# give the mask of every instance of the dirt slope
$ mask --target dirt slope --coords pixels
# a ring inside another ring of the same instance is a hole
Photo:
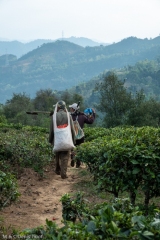
[[[2,217],[3,217],[5,226],[7,227],[11,225],[12,227],[17,229],[22,230],[26,228],[33,228],[41,225],[45,225],[45,221],[46,219],[55,221],[61,227],[62,213],[62,206],[60,200],[61,196],[66,193],[70,193],[73,192],[73,184],[79,180],[78,173],[79,169],[69,167],[67,172],[68,176],[67,180],[62,178],[54,173],[54,169],[50,168],[46,169],[46,178],[40,181],[38,174],[31,169],[25,169],[23,176],[18,181],[19,186],[19,190],[21,194],[19,201],[4,209],[1,213]]]

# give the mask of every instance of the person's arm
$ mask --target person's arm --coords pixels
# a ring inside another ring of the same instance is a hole
[[[84,123],[90,124],[94,124],[93,123],[95,119],[95,112],[93,108],[92,111],[93,111],[91,115],[88,116],[84,115]]]
[[[53,144],[54,137],[53,124],[53,116],[51,116],[50,128],[49,137],[49,143]]]

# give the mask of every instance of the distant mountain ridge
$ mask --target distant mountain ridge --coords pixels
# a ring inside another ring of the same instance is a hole
[[[98,42],[92,40],[87,38],[81,37],[73,37],[73,36],[69,38],[61,38],[56,40],[63,40],[68,41],[83,47],[88,47],[86,46],[93,47],[102,45],[106,46],[111,44],[110,43]]]
[[[3,103],[6,99],[10,99],[13,92],[16,93],[25,92],[33,98],[37,90],[49,88],[54,90],[61,91],[68,89],[81,83],[89,81],[92,78],[100,74],[101,72],[113,69],[123,68],[124,66],[133,65],[137,62],[146,59],[153,60],[160,56],[160,37],[148,40],[149,39],[139,39],[134,37],[130,37],[119,42],[105,46],[102,45],[93,47],[83,47],[65,40],[61,41],[51,42],[42,44],[41,46],[29,52],[18,59],[14,56],[9,54],[0,56],[0,102]]]
[[[18,57],[18,58],[30,51],[31,51],[44,43],[47,43],[52,41],[50,40],[36,40],[28,43],[24,43],[17,41],[0,41],[0,55],[8,54],[12,54]]]
[[[37,48],[46,43],[49,43],[54,42],[58,40],[63,40],[71,42],[83,47],[90,46],[90,47],[104,45],[110,45],[106,43],[99,43],[87,38],[82,37],[78,38],[74,37],[69,37],[71,38],[62,38],[54,40],[38,39],[27,43],[23,43],[19,41],[9,41],[1,40],[0,38],[0,56],[6,54],[12,54],[17,56],[17,58],[18,58]]]

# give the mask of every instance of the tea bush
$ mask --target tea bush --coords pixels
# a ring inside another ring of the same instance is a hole
[[[48,137],[47,130],[42,128],[34,127],[24,127],[20,125],[16,125],[16,127],[12,125],[3,125],[3,128],[1,125],[0,130],[1,134],[0,135],[0,169],[4,171],[8,168],[13,171],[18,176],[23,170],[24,167],[31,167],[40,174],[43,175],[43,171],[45,166],[46,166],[50,163],[52,156],[52,148],[48,142]]]
[[[76,158],[80,159],[87,164],[90,171],[94,176],[94,178],[100,188],[112,193],[117,197],[119,192],[128,191],[130,194],[132,203],[135,204],[136,194],[138,189],[141,189],[145,196],[145,205],[149,205],[149,200],[153,197],[160,196],[160,131],[158,128],[148,127],[136,128],[132,127],[128,128],[119,128],[108,129],[108,131],[100,129],[100,137],[98,136],[99,130],[97,127],[96,131],[91,129],[89,130],[92,135],[93,140],[90,142],[86,142],[77,147],[77,151]]]
[[[12,174],[8,173],[3,173],[5,172],[0,171],[0,209],[1,209],[6,206],[11,204],[11,203],[17,199],[20,194],[19,195],[18,189],[17,182],[15,178]]]
[[[133,240],[138,239],[145,240],[158,240],[160,237],[160,212],[157,210],[155,210],[154,216],[144,216],[142,211],[141,213],[138,208],[133,206],[128,199],[117,199],[112,203],[104,203],[93,206],[92,207],[88,204],[84,204],[83,195],[79,194],[74,198],[67,194],[67,195],[62,196],[63,207],[65,212],[69,217],[74,211],[74,220],[72,217],[72,221],[66,221],[65,217],[65,226],[60,228],[52,221],[46,220],[46,226],[42,226],[34,229],[27,229],[21,232],[20,236],[24,236],[28,239],[41,238],[44,240],[58,239],[69,240],[85,240],[83,239],[92,240],[96,240],[105,239],[109,240],[128,239]],[[80,215],[79,221],[75,221],[75,216],[79,217],[78,216],[78,212]],[[80,211],[79,205],[82,205],[82,211]],[[68,206],[70,206],[70,211],[68,207]]]

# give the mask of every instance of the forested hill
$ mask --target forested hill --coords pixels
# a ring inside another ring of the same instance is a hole
[[[36,39],[38,40],[31,41],[27,43],[23,43],[15,40],[16,41],[0,41],[0,55],[6,54],[12,54],[16,56],[18,58],[23,55],[43,44],[51,42],[51,40],[40,39]]]
[[[63,40],[71,42],[83,47],[90,46],[90,47],[97,46],[101,45],[101,43],[93,41],[93,40],[83,37],[72,37],[74,36],[67,38],[61,38],[56,40],[38,39],[25,43],[23,43],[19,41],[10,41],[2,40],[0,37],[0,55],[8,54],[12,54],[16,56],[18,58],[25,54],[26,54],[30,51],[31,51],[44,44],[45,43],[55,42],[55,41],[59,40]],[[110,45],[107,43],[103,43],[103,45]]]
[[[72,87],[72,88],[68,90],[73,94],[75,92],[82,96],[83,96],[85,104],[89,106],[98,105],[99,103],[99,93],[96,89],[96,85],[99,83],[107,76],[112,72],[113,72],[117,75],[118,79],[124,82],[124,87],[135,96],[137,92],[143,90],[144,93],[146,97],[146,99],[153,98],[159,101],[160,101],[160,56],[156,61],[152,60],[145,60],[137,62],[134,66],[129,65],[120,69],[116,69],[112,71],[105,71],[101,73],[97,76],[85,83],[81,83],[80,85]]]
[[[43,44],[43,46],[39,47],[36,49],[30,52],[18,59],[18,62],[23,65],[23,61],[25,61],[29,63],[37,61],[41,64],[45,63],[49,65],[50,64],[51,66],[57,63],[61,64],[61,63],[70,61],[70,58],[74,57],[78,54],[84,51],[84,48],[78,45],[71,43],[67,41],[57,41],[54,43]]]
[[[134,37],[130,37],[119,42],[107,46],[87,47],[82,47],[67,41],[57,41],[53,43],[46,43],[18,59],[12,55],[0,56],[0,102],[2,103],[11,97],[13,93],[27,92],[32,98],[39,89],[43,89],[50,88],[54,90],[64,90],[70,88],[83,82],[86,82],[97,75],[106,70],[122,68],[123,66],[133,65],[137,62],[144,59],[155,60],[160,54],[160,37],[148,40],[149,39],[139,39]]]

